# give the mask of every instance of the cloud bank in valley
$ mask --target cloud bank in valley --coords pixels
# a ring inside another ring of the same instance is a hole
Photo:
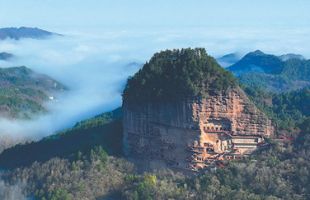
[[[47,105],[50,112],[46,115],[40,116],[30,121],[24,120],[14,120],[0,119],[0,137],[3,141],[10,142],[10,136],[14,136],[14,139],[37,138],[51,134],[58,130],[72,126],[75,122],[92,116],[114,108],[121,104],[121,92],[127,77],[137,71],[137,65],[127,65],[131,61],[124,59],[113,53],[112,46],[106,49],[105,43],[85,41],[72,37],[60,37],[49,40],[25,40],[17,41],[7,40],[1,43],[1,51],[6,51],[11,52],[17,57],[14,60],[1,64],[2,67],[19,66],[24,65],[40,73],[47,74],[69,87],[69,91],[59,96],[57,101],[51,102]]]
[[[35,40],[29,39],[17,41],[13,40],[0,41],[0,52],[4,51],[15,54],[16,58],[8,62],[0,61],[0,67],[7,67],[24,65],[40,73],[46,74],[61,82],[70,88],[69,92],[58,98],[58,102],[47,105],[50,111],[47,115],[39,116],[35,119],[30,121],[0,119],[0,138],[9,138],[14,135],[14,141],[26,138],[37,139],[51,134],[57,131],[71,126],[78,121],[112,109],[121,105],[121,93],[128,77],[136,72],[140,66],[131,63],[143,63],[151,57],[153,53],[161,50],[186,47],[205,47],[210,54],[217,57],[227,53],[235,52],[244,53],[258,49],[278,55],[291,52],[302,54],[310,58],[310,46],[304,44],[309,44],[310,40],[307,36],[310,31],[306,29],[297,31],[284,29],[266,30],[257,30],[221,29],[193,28],[170,31],[164,30],[98,31],[91,33],[67,33],[59,32],[67,36],[53,38],[49,40]]]

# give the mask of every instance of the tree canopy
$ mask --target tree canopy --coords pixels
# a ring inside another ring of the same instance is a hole
[[[169,100],[191,97],[196,97],[208,95],[210,91],[224,91],[236,85],[236,81],[232,74],[219,66],[215,59],[209,56],[204,48],[198,48],[194,49],[188,48],[187,49],[173,50],[168,50],[157,53],[152,57],[150,61],[145,64],[142,69],[137,72],[134,76],[129,79],[123,94],[124,100],[130,102],[137,102]]]

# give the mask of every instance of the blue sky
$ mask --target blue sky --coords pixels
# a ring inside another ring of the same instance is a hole
[[[259,49],[268,53],[281,54],[290,52],[299,53],[310,58],[310,0],[155,0],[34,0],[0,0],[0,27],[24,26],[37,27],[67,35],[85,34],[89,36],[108,38],[109,42],[125,46],[130,46],[137,49],[138,43],[144,43],[144,49],[140,49],[136,52],[145,52],[147,47],[149,52],[144,58],[156,51],[166,48],[197,47],[206,47],[211,54],[216,56],[234,51],[243,53]]]
[[[205,27],[249,27],[253,28],[266,27],[270,28],[279,27],[283,27],[296,29],[310,26],[310,1],[306,0],[232,0],[161,0],[74,0],[0,0],[0,27],[15,26],[36,26],[49,29],[64,29],[109,28],[122,28],[126,29],[135,28],[159,28],[157,27],[172,28]]]

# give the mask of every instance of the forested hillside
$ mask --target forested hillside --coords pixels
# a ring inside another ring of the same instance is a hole
[[[277,132],[278,134],[284,131],[288,133],[292,134],[296,133],[296,127],[301,123],[308,117],[310,116],[310,87],[299,90],[280,94],[278,94],[269,92],[260,88],[243,87],[245,91],[258,107],[262,110],[272,119],[273,123],[277,128]]]
[[[269,91],[278,93],[296,90],[301,89],[305,87],[310,86],[310,60],[307,60],[297,55],[286,55],[278,57],[274,55],[266,54],[260,51],[256,51],[250,53],[246,55],[239,61],[233,65],[227,68],[237,76],[240,82],[251,87],[260,87],[269,90]]]
[[[22,66],[23,67],[0,68],[0,116],[8,118],[19,118],[26,119],[31,118],[32,115],[46,112],[46,109],[43,104],[49,100],[52,96],[63,91],[67,89],[60,83],[45,75],[39,74],[26,67]]]

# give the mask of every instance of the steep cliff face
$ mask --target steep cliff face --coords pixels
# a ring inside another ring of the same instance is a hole
[[[146,164],[152,162],[157,162],[161,164],[186,168],[186,158],[191,155],[186,150],[186,146],[200,140],[199,122],[194,118],[193,108],[193,102],[189,100],[172,103],[159,104],[155,103],[150,103],[143,105],[127,105],[124,101],[123,112],[124,142],[124,148],[125,154],[132,158],[142,159]]]
[[[146,162],[158,162],[169,166],[195,170],[195,169],[207,167],[214,160],[219,160],[250,153],[258,147],[260,143],[263,143],[263,138],[272,136],[273,132],[273,128],[269,119],[253,105],[245,95],[241,89],[235,88],[225,94],[215,94],[206,98],[194,99],[168,103],[152,103],[132,105],[128,105],[124,102],[123,110],[124,112],[124,148],[125,152],[128,156],[142,159]]]
[[[190,97],[160,101],[153,101],[139,102],[135,103],[124,98],[123,106],[124,144],[124,152],[130,157],[142,160],[146,163],[154,163],[157,165],[169,166],[184,169],[196,170],[207,167],[215,163],[219,160],[228,159],[235,159],[245,155],[249,154],[259,147],[264,145],[264,138],[272,136],[274,130],[269,119],[254,106],[239,87],[235,86],[221,91],[209,89],[208,94],[194,97]]]
[[[249,100],[245,94],[239,87],[231,89],[226,93],[222,94],[215,94],[208,97],[200,100],[193,103],[194,118],[199,121],[200,127],[203,126],[203,129],[208,130],[215,129],[222,130],[226,129],[228,131],[233,135],[250,135],[270,137],[273,132],[273,129],[271,125],[271,121],[260,111],[256,108],[254,104]]]

